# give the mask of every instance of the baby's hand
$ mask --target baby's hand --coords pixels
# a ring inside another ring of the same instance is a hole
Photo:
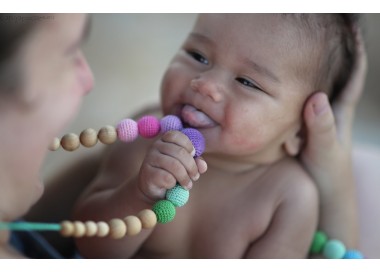
[[[167,131],[161,138],[156,141],[148,151],[139,173],[139,188],[150,200],[155,200],[164,198],[166,191],[176,185],[176,182],[179,182],[181,186],[189,190],[193,187],[193,182],[199,179],[200,175],[207,170],[207,165],[203,159],[199,157],[194,159],[195,150],[190,140],[186,135],[179,131]]]

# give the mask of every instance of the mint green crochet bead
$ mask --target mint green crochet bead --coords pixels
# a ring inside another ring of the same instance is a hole
[[[326,258],[331,259],[342,259],[345,254],[346,250],[345,246],[344,245],[341,241],[337,240],[329,240],[326,244],[323,250],[323,254]]]
[[[183,188],[181,185],[177,184],[174,187],[166,191],[166,199],[173,203],[173,205],[177,207],[181,207],[185,205],[187,202],[189,198],[189,191]]]
[[[324,232],[320,231],[316,231],[313,238],[312,244],[310,248],[310,253],[314,254],[318,254],[321,253],[328,239],[327,235]]]
[[[174,205],[169,201],[167,200],[160,200],[154,204],[152,208],[153,212],[155,213],[157,218],[157,222],[165,224],[173,220],[175,216],[176,212]]]

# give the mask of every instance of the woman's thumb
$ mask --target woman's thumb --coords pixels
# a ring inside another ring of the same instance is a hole
[[[330,148],[334,145],[337,140],[335,122],[333,113],[326,94],[321,92],[319,92],[312,95],[308,100],[305,107],[304,112],[304,121],[306,125],[307,136],[305,150],[309,156],[317,156],[321,153],[327,153]]]

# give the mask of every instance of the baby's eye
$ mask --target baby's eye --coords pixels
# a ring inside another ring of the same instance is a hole
[[[248,80],[244,78],[236,78],[237,81],[243,85],[251,88],[259,89],[261,88],[258,88],[255,84]]]
[[[188,51],[188,54],[197,61],[203,64],[208,65],[209,63],[209,61],[199,53],[198,52]]]

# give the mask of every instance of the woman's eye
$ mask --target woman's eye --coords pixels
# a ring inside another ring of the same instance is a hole
[[[209,63],[209,61],[199,53],[195,52],[193,52],[189,51],[188,54],[197,61],[203,64],[208,65]]]

